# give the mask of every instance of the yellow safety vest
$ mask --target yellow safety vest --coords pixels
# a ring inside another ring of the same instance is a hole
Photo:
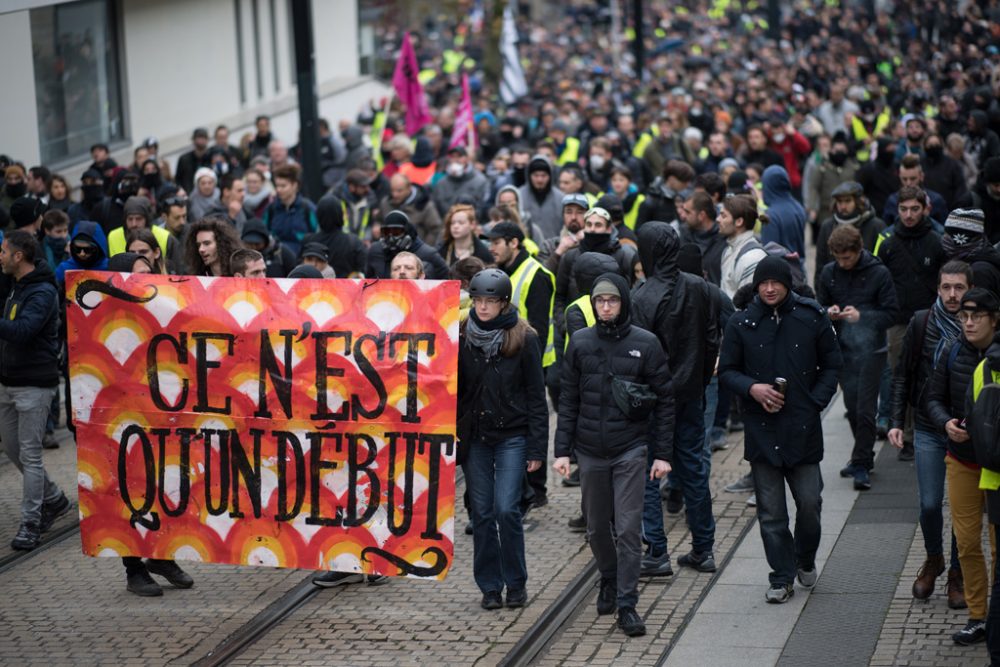
[[[634,158],[641,159],[650,142],[659,134],[658,125],[654,123],[649,128],[647,131],[642,133],[636,142],[632,152]]]
[[[870,152],[869,146],[871,138],[881,136],[889,126],[891,118],[888,109],[884,109],[877,117],[873,133],[869,133],[862,120],[855,115],[852,119],[852,131],[855,140],[860,146],[856,153],[857,160],[861,163],[869,162]]]
[[[580,141],[574,137],[568,137],[566,140],[565,146],[562,153],[557,160],[557,165],[562,166],[568,163],[574,163],[578,161],[579,157]]]
[[[593,305],[589,295],[583,295],[576,299],[565,309],[568,314],[569,309],[575,307],[579,308],[584,316],[587,327],[593,326],[596,322],[596,315],[593,309]],[[564,344],[564,352],[568,345],[570,336],[567,334]]]
[[[535,257],[539,254],[540,250],[538,244],[529,238],[524,238],[524,247],[531,257]]]
[[[631,230],[635,230],[638,215],[641,205],[645,200],[646,198],[644,194],[640,194],[636,198],[631,209],[624,214],[624,224]]]
[[[548,331],[544,348],[542,363],[543,367],[548,367],[556,361],[554,342],[554,331],[552,319],[554,304],[555,282],[555,276],[540,263],[529,255],[510,277],[513,288],[512,295],[512,302],[516,303],[521,317],[527,320],[527,300],[530,288],[536,273],[542,271],[550,280],[552,287],[552,294],[550,298]]]
[[[1000,487],[1000,472],[995,471],[985,468],[981,468],[979,488],[983,490],[997,491]],[[973,374],[973,403],[977,400],[982,388],[987,384],[985,375],[986,369],[986,360],[984,359],[977,367]],[[1000,371],[993,370],[991,374],[992,383],[1000,383]]]
[[[367,229],[369,225],[371,209],[366,207],[363,213],[361,225],[356,234],[360,239],[365,240]],[[345,201],[341,200],[344,221],[346,229],[349,233],[353,233],[349,220],[349,213],[347,205]]]
[[[109,257],[126,252],[126,237],[124,227],[119,227],[108,233],[108,247]],[[160,248],[162,257],[164,262],[166,261],[167,249],[167,244],[171,234],[164,228],[155,225],[149,228],[153,233]]]

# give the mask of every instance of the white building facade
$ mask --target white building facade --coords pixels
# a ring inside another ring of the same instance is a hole
[[[4,63],[4,100],[0,133],[0,152],[29,166],[43,163],[75,184],[90,161],[89,146],[106,142],[120,165],[132,162],[132,149],[151,135],[159,139],[160,155],[174,165],[177,156],[190,149],[191,131],[202,126],[211,133],[220,123],[229,127],[231,143],[237,144],[242,133],[253,132],[254,117],[264,113],[272,118],[272,134],[290,145],[298,143],[298,117],[291,0],[79,0],[64,2],[32,0],[0,0],[0,62]],[[359,20],[358,0],[312,0],[312,9],[319,112],[335,128],[339,119],[354,118],[369,100],[383,96],[387,88],[364,73],[374,51],[373,27]]]

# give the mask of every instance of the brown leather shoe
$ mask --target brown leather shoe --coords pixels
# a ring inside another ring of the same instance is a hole
[[[961,570],[957,569],[950,569],[948,573],[947,589],[948,605],[949,609],[966,609],[967,605],[964,593],[964,579]]]
[[[922,600],[928,599],[933,593],[937,577],[941,575],[945,569],[945,564],[943,555],[928,556],[921,567],[912,588],[912,594],[914,598]]]

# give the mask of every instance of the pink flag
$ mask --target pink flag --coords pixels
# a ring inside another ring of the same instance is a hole
[[[473,107],[469,87],[468,74],[463,72],[462,81],[462,97],[456,112],[452,135],[449,144],[449,148],[457,146],[465,146],[471,157],[478,146],[476,135]]]
[[[418,77],[419,68],[408,31],[403,36],[400,55],[395,67],[393,78],[393,84],[396,94],[406,107],[406,131],[411,136],[433,120],[427,105],[423,89]]]

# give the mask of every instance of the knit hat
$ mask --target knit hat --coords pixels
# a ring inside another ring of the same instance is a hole
[[[541,154],[536,154],[531,159],[528,166],[528,174],[532,173],[536,171],[546,171],[551,175],[552,171],[552,167],[551,163],[547,157]]]
[[[945,231],[957,245],[962,245],[983,236],[985,223],[983,210],[977,209],[955,209],[948,216],[945,223]]]
[[[216,182],[218,181],[218,177],[213,169],[206,167],[202,167],[197,170],[195,174],[194,183],[196,187],[201,178],[208,176],[212,178]]]
[[[9,212],[10,217],[13,223],[16,228],[21,228],[34,223],[44,214],[46,207],[42,201],[33,197],[23,196],[16,199],[11,205]]]
[[[407,215],[403,212],[399,210],[393,210],[387,214],[381,226],[384,228],[389,227],[398,227],[405,228],[409,225],[410,221]]]
[[[991,313],[1000,312],[1000,299],[989,290],[984,288],[972,288],[966,292],[961,301],[961,310],[976,312],[977,311],[985,311]]]
[[[621,297],[621,293],[614,283],[606,279],[604,280],[599,280],[592,289],[591,294],[592,299],[600,295]]]
[[[758,289],[760,284],[768,280],[773,280],[782,284],[791,292],[793,283],[790,264],[782,257],[767,256],[758,263],[753,276],[753,289],[755,293]]]
[[[734,158],[730,157],[727,157],[720,161],[718,168],[720,172],[729,167],[733,167],[733,168],[738,170],[740,166],[738,161]]]
[[[5,177],[10,174],[15,173],[19,174],[22,180],[26,179],[26,175],[25,168],[20,164],[14,163],[7,166],[3,172]]]
[[[141,215],[145,218],[147,225],[152,221],[152,204],[146,197],[138,196],[130,196],[123,206],[123,211],[126,218],[131,215]]]

